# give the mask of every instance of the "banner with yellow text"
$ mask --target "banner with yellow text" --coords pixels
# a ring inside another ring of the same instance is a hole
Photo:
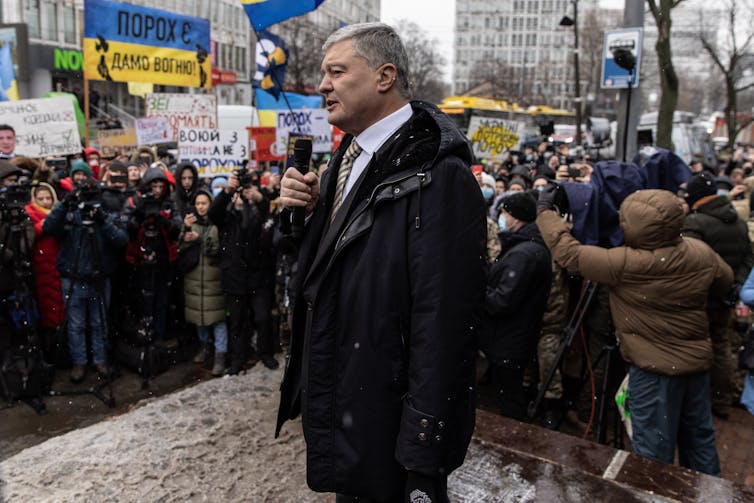
[[[496,118],[479,116],[472,116],[468,127],[467,136],[471,142],[474,154],[479,159],[503,160],[505,153],[509,150],[516,150],[520,143],[520,136],[525,124],[520,122]]]
[[[83,49],[85,78],[121,82],[137,82],[190,87],[211,87],[210,24],[208,20],[156,9],[105,0],[85,0],[85,20]]]

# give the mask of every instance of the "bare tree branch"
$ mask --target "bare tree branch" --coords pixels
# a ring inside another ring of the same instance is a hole
[[[754,81],[744,86],[737,88],[735,88],[735,92],[738,93],[747,90],[751,88],[754,88]]]
[[[709,55],[712,59],[716,66],[725,74],[727,74],[729,70],[725,67],[720,58],[716,52],[715,49],[707,39],[705,35],[701,34],[699,38],[702,44],[703,48]]]

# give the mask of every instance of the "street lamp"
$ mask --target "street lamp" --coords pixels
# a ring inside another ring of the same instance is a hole
[[[574,30],[574,47],[573,54],[574,58],[575,94],[574,98],[576,114],[576,136],[575,141],[576,145],[581,145],[581,131],[582,111],[581,106],[580,83],[579,54],[578,12],[578,0],[572,0],[574,8],[574,15],[572,19],[568,16],[564,16],[559,23],[560,26],[565,27],[573,26]]]

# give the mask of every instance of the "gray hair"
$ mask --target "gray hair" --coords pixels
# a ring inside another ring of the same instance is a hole
[[[322,48],[325,52],[334,44],[351,38],[356,55],[365,59],[370,68],[375,69],[385,64],[390,63],[396,67],[398,89],[405,98],[410,98],[409,72],[408,58],[404,46],[400,37],[393,28],[386,24],[377,22],[352,24],[344,27],[331,34],[325,42]]]

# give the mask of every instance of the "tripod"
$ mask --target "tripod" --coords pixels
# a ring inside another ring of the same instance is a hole
[[[89,281],[94,287],[97,298],[97,308],[99,319],[99,330],[102,337],[106,355],[110,353],[109,348],[110,347],[107,326],[107,317],[105,283],[102,273],[101,264],[101,255],[95,232],[94,218],[86,218],[82,217],[81,222],[73,224],[80,227],[84,232],[82,240],[86,239],[86,244],[92,252],[92,279]],[[110,408],[115,407],[116,403],[112,387],[113,377],[113,371],[108,367],[105,378],[102,382],[83,390],[58,391],[54,390],[49,391],[51,396],[74,396],[92,394]],[[62,334],[70,322],[70,303],[73,298],[74,287],[82,280],[76,278],[72,278],[65,294],[65,316],[58,333],[58,340],[61,340]],[[84,244],[80,241],[77,246],[72,270],[78,273]]]
[[[540,385],[537,396],[528,406],[527,415],[530,420],[535,418],[539,412],[546,393],[556,372],[560,367],[566,351],[571,345],[583,322],[585,315],[593,301],[598,287],[596,283],[589,281],[586,284],[572,315],[562,333],[561,340],[552,363],[547,372],[544,380]],[[593,365],[589,362],[590,367],[598,367],[600,363],[604,365],[604,375],[601,384],[600,406],[597,421],[597,434],[599,443],[606,443],[607,419],[607,394],[611,377],[611,362],[618,347],[617,342],[604,346],[601,350]],[[614,443],[617,448],[622,448],[624,438],[619,434],[620,428],[620,418],[616,415]],[[578,389],[581,389],[586,379],[583,371]],[[585,358],[589,359],[588,353]]]
[[[47,410],[40,397],[49,386],[53,369],[45,363],[40,345],[36,326],[39,316],[32,286],[31,246],[26,232],[30,221],[21,207],[11,206],[2,208],[2,221],[11,221],[0,247],[0,251],[10,250],[14,282],[13,295],[5,299],[0,299],[0,305],[5,305],[10,325],[9,347],[5,352],[0,371],[0,390],[6,398],[10,407],[16,399],[23,401],[39,414],[46,414]],[[0,271],[4,267],[0,263]]]

